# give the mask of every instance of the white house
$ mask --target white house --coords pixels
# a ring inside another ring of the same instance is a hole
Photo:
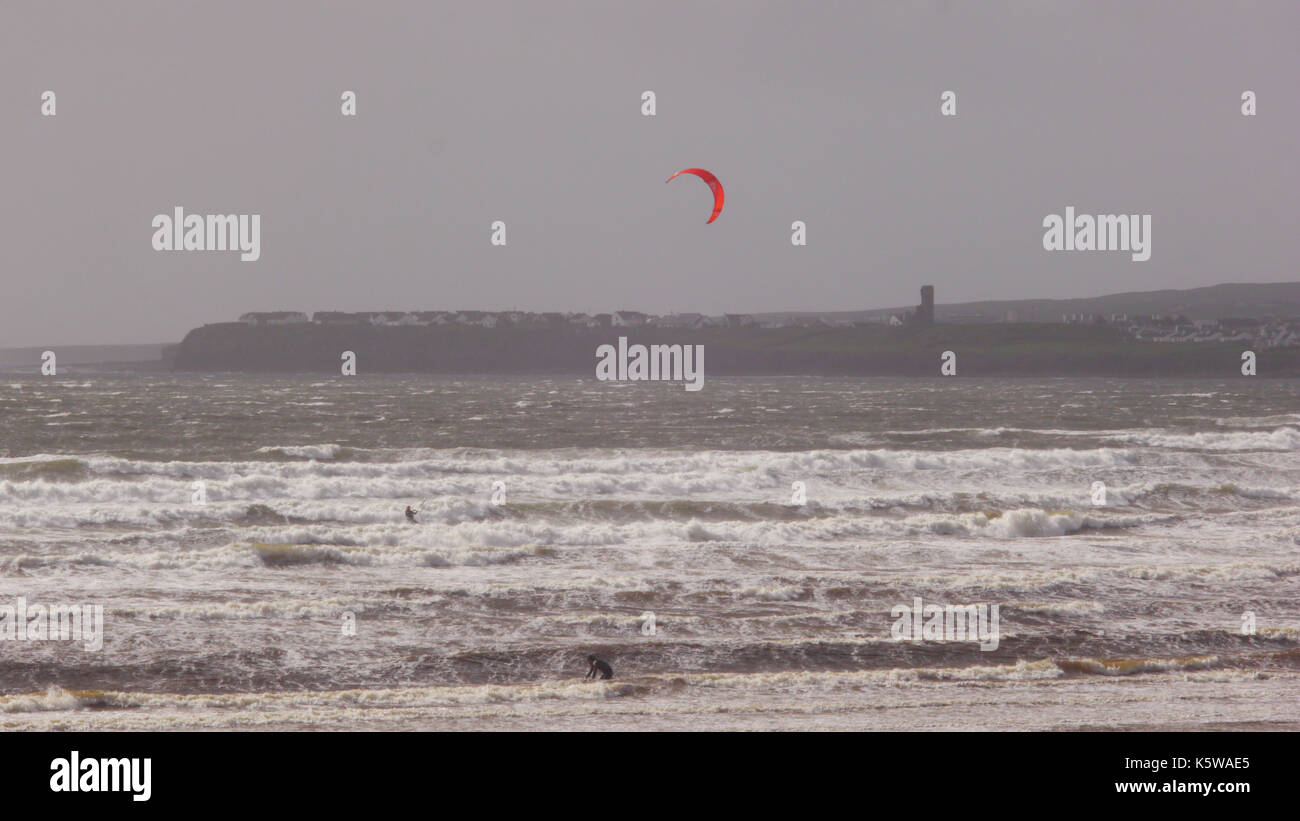
[[[615,327],[636,327],[646,324],[649,318],[647,314],[635,311],[615,311],[612,316],[612,320],[611,324]]]

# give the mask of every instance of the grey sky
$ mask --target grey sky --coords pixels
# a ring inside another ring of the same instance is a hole
[[[1203,2],[621,2],[397,3],[12,2],[0,14],[0,346],[173,341],[200,323],[230,320],[246,310],[481,309],[703,311],[842,310],[914,303],[921,282],[934,283],[940,303],[989,298],[1086,296],[1116,291],[1299,279],[1292,250],[1300,192],[1296,158],[1299,4]],[[1040,221],[1069,205],[1088,213],[1152,213],[1153,258],[1136,264],[1126,254],[1045,252]],[[235,253],[154,252],[150,220],[180,204],[191,213],[261,213],[262,259],[241,263]],[[727,188],[727,207],[711,226],[709,189],[693,176],[662,181],[688,165],[711,169]],[[958,93],[958,118],[939,116],[940,93]],[[489,245],[489,223],[506,220],[509,245]],[[340,93],[358,93],[358,117],[340,116]],[[790,245],[790,223],[808,222],[808,247]],[[56,91],[58,116],[40,117],[40,94]],[[1240,116],[1240,94],[1258,94],[1259,116]],[[657,92],[658,116],[640,116],[640,94]]]

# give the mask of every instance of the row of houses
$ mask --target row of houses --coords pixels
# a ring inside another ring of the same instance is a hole
[[[1300,346],[1300,320],[1208,319],[1190,321],[1180,317],[1171,323],[1167,318],[1156,318],[1154,322],[1144,322],[1149,318],[1141,317],[1129,327],[1129,332],[1138,339],[1166,343],[1194,343],[1239,342],[1262,348]]]
[[[752,316],[744,314],[727,314],[712,317],[696,313],[673,314],[658,316],[635,311],[618,311],[600,314],[514,311],[495,312],[463,310],[462,311],[364,312],[321,311],[310,315],[296,311],[250,312],[239,317],[239,322],[256,325],[291,325],[295,324],[409,326],[455,325],[487,327],[618,328],[646,326],[672,328],[742,327],[759,325]]]
[[[831,328],[880,323],[899,326],[917,321],[916,313],[870,315],[857,320],[789,315],[759,320],[748,314],[726,314],[714,317],[698,313],[655,315],[634,311],[619,311],[599,314],[513,311],[495,312],[465,310],[461,311],[375,312],[321,311],[312,315],[291,311],[245,313],[239,321],[257,325],[288,325],[292,324],[410,326],[456,325],[486,327],[577,328],[623,328],[646,327],[693,329],[713,328],[778,327]],[[1247,342],[1262,347],[1300,346],[1300,319],[1289,320],[1238,318],[1191,320],[1183,316],[1068,314],[1061,316],[1064,324],[1103,323],[1118,327],[1136,340],[1179,343],[1198,342]],[[1013,314],[1004,321],[1017,321]]]
[[[1120,328],[1135,340],[1168,343],[1196,343],[1237,342],[1248,343],[1260,347],[1280,347],[1300,345],[1300,319],[1287,320],[1250,318],[1190,319],[1182,315],[1143,315],[1113,314],[1108,316],[1095,314],[1068,314],[1061,317],[1066,324],[1108,324]]]

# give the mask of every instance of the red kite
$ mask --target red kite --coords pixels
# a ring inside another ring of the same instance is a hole
[[[688,168],[677,172],[667,179],[666,183],[682,174],[693,174],[705,181],[713,192],[714,200],[714,209],[706,224],[713,222],[722,210],[724,202],[724,190],[717,177],[707,170],[696,168]]]

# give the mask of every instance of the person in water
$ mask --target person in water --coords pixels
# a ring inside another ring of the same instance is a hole
[[[416,519],[417,511],[413,509],[409,504],[406,508],[405,513],[407,520],[413,523],[418,523]]]
[[[612,669],[608,663],[599,659],[594,655],[589,655],[587,659],[590,665],[589,671],[584,680],[593,680],[597,678],[598,674],[600,679],[605,680],[612,678]]]

